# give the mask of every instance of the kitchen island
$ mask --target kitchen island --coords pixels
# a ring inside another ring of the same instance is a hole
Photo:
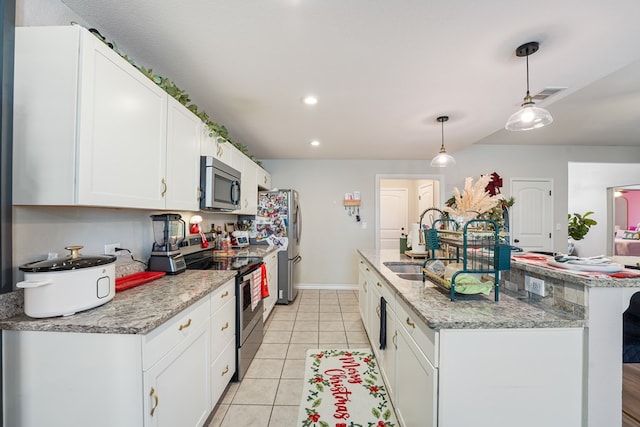
[[[546,297],[532,296],[535,303],[541,306],[556,308],[585,318],[585,352],[584,403],[585,426],[592,427],[622,425],[622,331],[623,327],[622,314],[628,308],[631,297],[640,290],[640,271],[631,269],[609,274],[603,273],[574,271],[549,265],[547,257],[530,254],[523,254],[512,257],[511,271],[505,273],[503,281],[506,287],[522,292],[525,275],[543,280],[546,292]]]
[[[592,400],[596,394],[593,378],[601,373],[592,366],[595,357],[590,352],[596,345],[591,329],[596,315],[592,305],[589,310],[567,310],[563,303],[554,305],[514,288],[515,293],[503,289],[517,287],[519,262],[512,262],[512,271],[503,273],[510,286],[504,286],[498,303],[493,300],[493,295],[461,295],[452,302],[447,291],[429,282],[402,280],[383,263],[416,263],[394,251],[359,250],[361,313],[375,353],[376,352],[397,413],[404,425],[446,426],[474,425],[512,426],[603,426],[621,424],[620,386],[616,395],[597,402]],[[584,278],[593,290],[630,290],[640,286],[640,280]],[[620,369],[617,379],[596,379],[607,380],[606,389],[611,381],[621,383],[621,335],[615,364]],[[611,338],[596,344],[609,346]],[[568,273],[552,271],[554,275],[564,275]],[[540,275],[546,270],[538,265]],[[567,292],[569,300],[575,293]]]
[[[62,425],[69,426],[146,426],[167,425],[198,426],[203,424],[235,371],[235,271],[188,270],[175,276],[168,275],[149,283],[117,293],[113,300],[102,306],[66,317],[34,319],[21,315],[1,320],[0,326],[3,330],[3,352],[5,425],[18,426]]]

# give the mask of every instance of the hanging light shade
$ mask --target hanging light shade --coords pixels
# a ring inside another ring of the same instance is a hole
[[[446,152],[444,144],[444,122],[448,121],[449,117],[447,116],[441,116],[437,118],[437,121],[441,123],[442,142],[441,147],[439,154],[434,157],[431,162],[431,167],[444,167],[451,166],[455,165],[455,159],[450,155]]]
[[[551,114],[545,109],[535,106],[529,91],[529,73],[528,56],[538,51],[539,46],[539,42],[529,42],[520,46],[515,50],[518,57],[526,56],[527,84],[527,89],[523,104],[521,104],[521,109],[510,116],[504,128],[511,131],[523,131],[535,129],[551,124],[553,121]]]

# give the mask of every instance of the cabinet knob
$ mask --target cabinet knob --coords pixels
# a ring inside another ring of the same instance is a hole
[[[179,331],[183,331],[182,330],[187,328],[191,326],[192,319],[190,318],[189,318],[186,324],[182,325],[179,326]]]
[[[229,327],[229,323],[227,321],[224,326],[223,324],[222,328],[221,326],[221,331],[223,331]]]
[[[413,328],[415,328],[415,323],[411,321],[409,317],[407,317],[406,321],[407,325],[408,325]]]
[[[151,408],[150,415],[153,416],[156,409],[158,405],[159,401],[158,395],[156,393],[153,387],[152,386],[149,396],[151,396],[154,400],[154,406]]]
[[[377,282],[376,285],[381,288],[382,286],[380,282]]]
[[[221,376],[223,376],[229,372],[229,368],[228,365],[226,365],[224,370],[222,371]]]

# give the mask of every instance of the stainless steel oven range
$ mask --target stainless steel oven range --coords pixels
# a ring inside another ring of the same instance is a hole
[[[261,298],[256,306],[252,308],[251,299],[251,276],[254,271],[261,268],[263,258],[239,255],[231,256],[214,256],[212,249],[201,249],[202,238],[198,235],[188,236],[182,244],[181,251],[184,257],[187,269],[206,270],[236,270],[236,349],[236,372],[233,378],[234,381],[241,381],[263,340],[263,303]],[[205,234],[207,240],[212,239],[209,234]]]

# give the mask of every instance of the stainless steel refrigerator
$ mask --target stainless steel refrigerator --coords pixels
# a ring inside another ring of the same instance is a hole
[[[261,243],[266,242],[280,246],[278,257],[278,287],[277,304],[288,304],[296,299],[299,282],[299,271],[302,258],[300,254],[299,247],[302,228],[299,200],[297,190],[287,190],[260,191],[258,195],[258,210],[255,223],[257,235],[256,240]]]

